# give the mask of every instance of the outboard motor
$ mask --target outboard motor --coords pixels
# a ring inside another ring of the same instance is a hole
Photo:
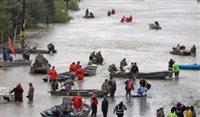
[[[47,46],[49,53],[52,53],[50,52],[55,53],[56,53],[56,51],[53,44],[51,43],[50,42]]]

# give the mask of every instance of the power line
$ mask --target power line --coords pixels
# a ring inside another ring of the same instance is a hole
[[[11,6],[8,6],[0,4],[0,8],[9,9],[19,6],[22,2],[22,0],[21,0],[15,4]]]

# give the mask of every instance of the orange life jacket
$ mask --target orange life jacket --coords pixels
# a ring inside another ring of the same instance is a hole
[[[76,75],[78,78],[79,79],[81,79],[81,81],[84,77],[84,70],[80,68],[80,69],[77,70]]]
[[[51,80],[56,80],[57,74],[57,73],[55,69],[50,69],[52,70],[49,70],[48,74]]]

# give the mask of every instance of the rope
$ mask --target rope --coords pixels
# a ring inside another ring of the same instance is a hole
[[[8,6],[0,4],[0,7],[5,9],[9,9],[19,6],[22,2],[22,0],[19,1],[19,2],[11,6]]]

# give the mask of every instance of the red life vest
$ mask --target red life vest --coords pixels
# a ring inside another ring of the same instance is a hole
[[[132,89],[132,85],[133,85],[131,81],[128,81],[127,86],[128,89]]]
[[[84,73],[83,68],[82,70],[81,68],[77,70],[76,75],[80,81],[81,80],[84,78]]]
[[[48,74],[51,80],[56,80],[57,75],[57,71],[56,73],[55,69],[50,69],[52,70],[49,70]]]
[[[77,109],[81,108],[83,101],[82,103],[82,98],[78,96],[74,96],[72,99],[74,108]]]

